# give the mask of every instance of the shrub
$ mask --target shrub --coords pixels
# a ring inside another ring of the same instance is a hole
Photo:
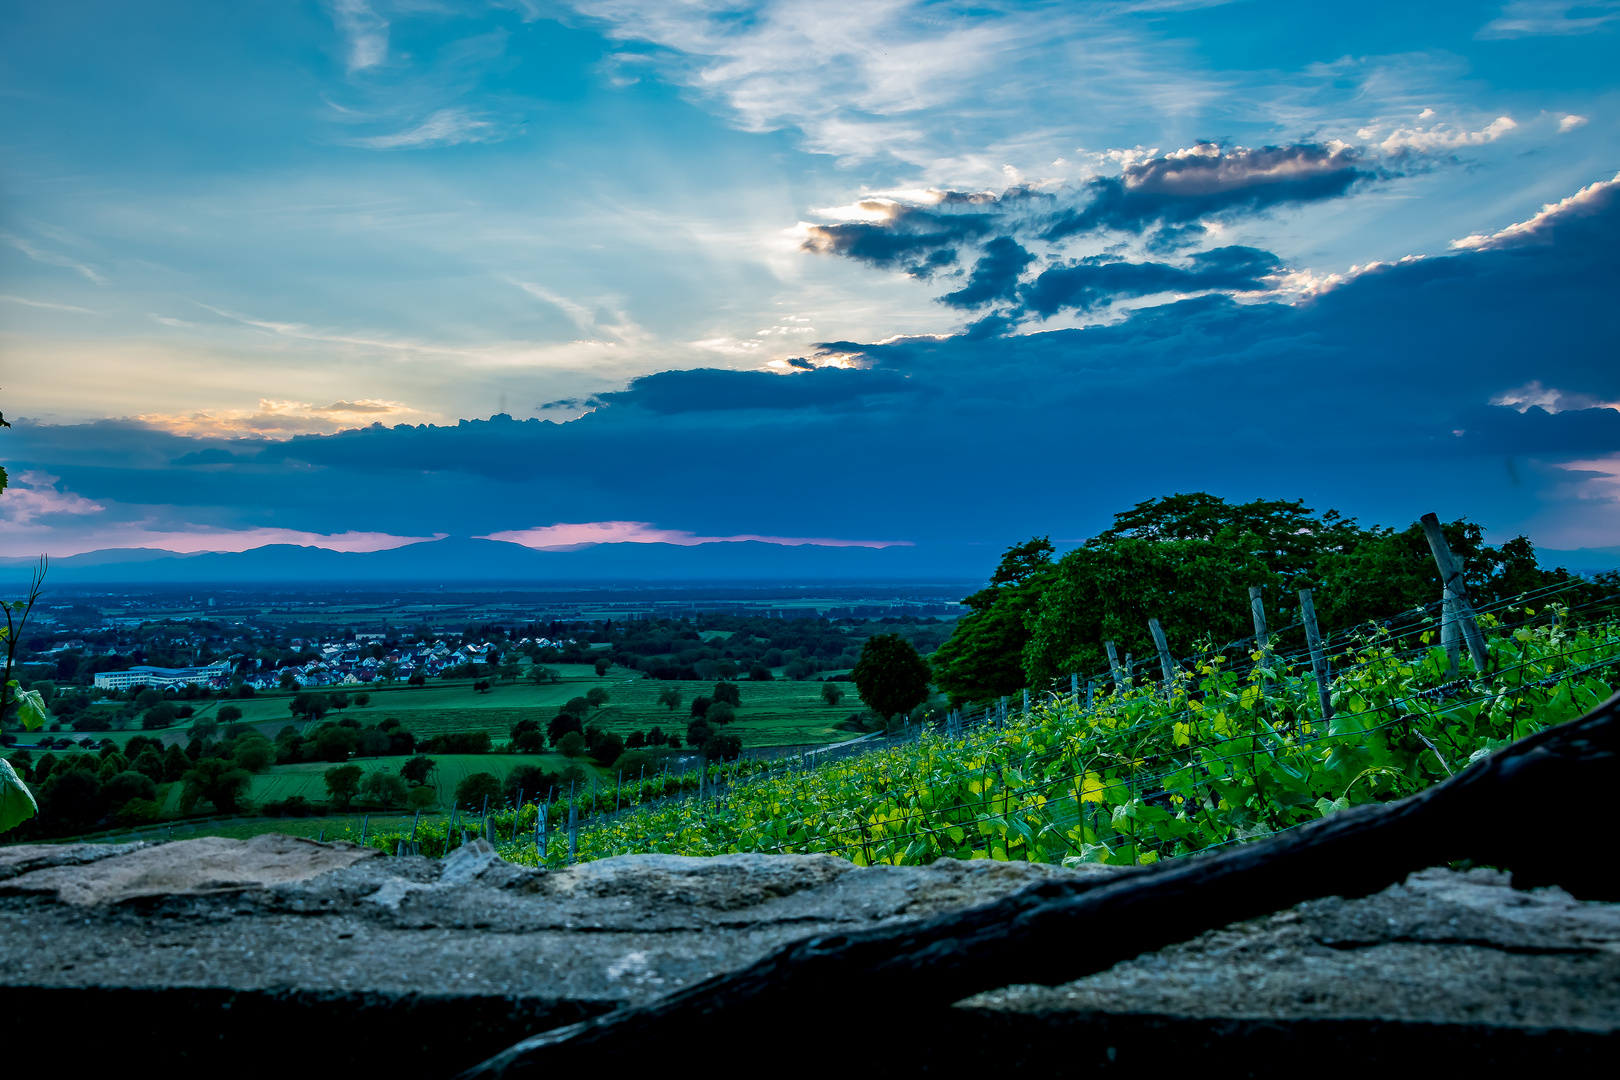
[[[153,780],[144,773],[132,770],[126,770],[117,773],[104,782],[101,788],[106,804],[113,807],[120,807],[133,799],[153,800],[156,795],[156,786]]]
[[[740,755],[742,744],[740,737],[733,734],[718,733],[711,736],[702,743],[700,751],[704,757],[710,760],[729,761],[734,760]]]
[[[346,809],[358,793],[362,772],[359,766],[351,764],[345,764],[326,769],[323,774],[330,801],[340,809]]]
[[[548,772],[536,765],[519,765],[506,774],[502,787],[502,799],[515,806],[521,792],[525,802],[531,802],[543,798],[549,790],[557,786],[559,779],[557,774]]]
[[[366,801],[381,806],[399,806],[404,805],[408,796],[407,784],[399,775],[389,771],[375,771],[367,774],[361,785],[361,792]]]
[[[178,710],[171,702],[161,702],[146,710],[143,715],[141,723],[143,729],[150,730],[164,728],[172,725],[177,718]]]
[[[304,796],[295,795],[278,802],[266,802],[261,808],[266,815],[273,816],[295,817],[310,816],[317,814],[320,810],[313,804],[309,803]]]
[[[426,809],[436,804],[438,800],[437,793],[432,786],[420,785],[410,789],[407,796],[407,803],[410,808],[417,810]]]
[[[437,735],[425,740],[418,748],[425,753],[458,754],[473,754],[488,753],[492,748],[492,740],[487,732],[456,732]]]
[[[486,800],[498,800],[501,790],[499,780],[492,774],[485,771],[468,775],[458,783],[455,794],[456,805],[475,810],[481,809]]]
[[[643,771],[656,771],[657,759],[645,750],[635,749],[627,749],[613,764],[613,769],[624,777],[627,782],[639,780]]]
[[[157,819],[160,813],[160,804],[153,799],[136,798],[127,801],[114,812],[114,821],[118,826],[132,828],[151,823]]]

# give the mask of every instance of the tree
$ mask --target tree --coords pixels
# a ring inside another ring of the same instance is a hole
[[[658,695],[657,704],[665,706],[668,710],[672,711],[680,707],[682,700],[682,695],[679,689],[672,686],[666,688]]]
[[[327,698],[330,708],[340,713],[349,706],[350,702],[348,694],[342,691],[337,691],[330,694]]]
[[[407,798],[407,803],[409,807],[415,810],[427,809],[437,803],[437,793],[431,785],[420,785],[410,789]]]
[[[623,738],[615,733],[593,727],[587,736],[589,752],[600,764],[609,765],[623,753],[625,746]]]
[[[211,738],[219,731],[220,723],[216,719],[204,717],[194,721],[191,726],[191,733],[193,738],[206,740]]]
[[[105,811],[100,785],[93,773],[77,768],[55,769],[39,788],[38,803],[41,814],[46,818],[57,822],[71,830],[82,829],[97,821]]]
[[[592,707],[600,708],[610,700],[610,696],[607,690],[601,687],[593,687],[586,693],[586,699]]]
[[[366,801],[381,806],[400,806],[405,804],[408,795],[406,782],[396,773],[378,770],[367,774],[361,784],[361,793]]]
[[[218,813],[231,814],[237,812],[239,800],[251,783],[251,774],[236,766],[234,762],[215,757],[202,757],[184,774],[181,806],[183,811],[188,811],[200,798],[212,803]]]
[[[774,676],[770,670],[762,664],[757,663],[750,665],[749,672],[749,679],[752,681],[774,681]]]
[[[359,738],[354,729],[337,725],[327,725],[319,729],[308,741],[307,757],[311,760],[322,760],[335,763],[346,762],[358,748]]]
[[[533,719],[523,719],[511,728],[510,749],[513,753],[538,753],[543,751],[545,746],[545,734],[540,731],[538,721]]]
[[[176,781],[181,779],[191,764],[190,760],[179,745],[175,744],[170,746],[165,753],[163,760],[163,780],[168,781]]]
[[[329,800],[338,810],[347,809],[359,792],[362,770],[358,765],[346,764],[326,769],[322,775],[328,794]]]
[[[707,738],[702,745],[700,751],[707,760],[732,761],[740,756],[742,745],[741,738],[735,734],[723,733],[716,733]]]
[[[177,718],[178,711],[177,706],[169,702],[161,702],[151,708],[147,709],[143,715],[141,725],[144,730],[152,730],[164,728],[171,726]]]
[[[605,676],[612,665],[611,659],[605,658],[600,658],[595,661],[594,668],[596,675],[599,677]]]
[[[234,747],[233,758],[237,766],[253,773],[262,772],[276,762],[277,754],[276,749],[268,739],[261,735],[255,734],[237,740]]]
[[[426,679],[424,673],[418,671],[411,674],[407,681],[409,686],[424,687]]]
[[[240,707],[233,705],[222,705],[216,712],[217,721],[223,724],[233,723],[242,719],[244,713]]]
[[[417,755],[404,762],[400,767],[400,775],[411,784],[418,785],[425,784],[429,776],[436,766],[436,762],[431,758],[424,755]]]
[[[588,714],[592,705],[587,698],[576,696],[560,707],[560,711],[568,713],[581,718]]]
[[[952,637],[937,649],[931,661],[935,680],[954,702],[985,701],[1013,693],[1026,685],[1022,654],[1031,634],[1024,623],[1037,606],[1054,572],[1052,557],[1055,550],[1048,537],[1037,537],[1006,549],[987,587],[963,599],[970,612],[959,620]]]
[[[369,706],[371,698],[370,692],[361,692],[354,695],[353,702],[355,706],[363,708]]]
[[[464,777],[457,785],[455,795],[457,805],[471,809],[480,809],[486,800],[495,800],[499,798],[501,789],[499,781],[493,774],[486,772],[477,772]]]
[[[704,718],[699,718],[692,721],[688,726],[686,734],[686,740],[689,745],[695,748],[700,748],[709,738],[715,734],[715,728]]]
[[[286,690],[290,690],[298,685],[297,677],[294,671],[290,669],[283,669],[280,674],[278,682],[281,689]]]
[[[897,634],[882,634],[868,639],[851,676],[862,700],[885,720],[897,714],[904,714],[927,699],[930,686],[930,668],[909,641]]]
[[[713,702],[707,695],[700,695],[693,700],[690,709],[690,716],[701,718],[706,715]]]
[[[560,740],[570,732],[583,734],[583,724],[579,716],[573,713],[561,710],[548,724],[547,733],[551,743],[554,747],[559,745]]]
[[[576,757],[585,752],[587,746],[584,735],[578,730],[569,730],[563,734],[561,738],[554,742],[555,749],[560,753],[570,758]]]
[[[375,757],[390,753],[393,745],[391,733],[369,726],[358,733],[355,752],[358,756]]]
[[[709,707],[703,718],[714,727],[728,724],[735,719],[735,713],[733,707],[725,702],[716,702]]]
[[[121,807],[132,799],[154,799],[156,795],[156,785],[150,777],[140,771],[126,770],[117,773],[101,784],[101,789],[106,805],[114,809]]]
[[[537,684],[561,682],[561,674],[556,669],[546,666],[534,665],[529,669],[528,678]]]
[[[325,694],[308,691],[303,691],[294,696],[289,705],[289,710],[296,715],[300,715],[308,719],[318,719],[326,714],[331,706],[331,702]]]
[[[666,735],[660,726],[655,726],[647,732],[645,744],[650,747],[656,747],[664,744],[666,740]]]
[[[520,794],[527,802],[544,797],[546,789],[556,786],[558,776],[534,765],[520,765],[507,772],[502,787],[502,800],[516,807]]]
[[[838,684],[829,681],[822,684],[821,693],[821,698],[827,705],[837,707],[844,697],[844,692]]]
[[[490,693],[492,689],[492,685],[489,679],[478,679],[471,685],[475,693]]]
[[[139,754],[130,765],[134,770],[149,777],[155,782],[162,782],[165,778],[165,770],[163,757],[158,752],[148,749]]]
[[[715,684],[712,694],[712,701],[719,703],[725,703],[735,707],[740,707],[740,689],[736,683],[726,681],[722,681]]]

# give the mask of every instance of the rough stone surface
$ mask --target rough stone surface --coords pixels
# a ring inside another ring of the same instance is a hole
[[[244,841],[209,836],[160,846],[132,844],[97,860],[82,852],[54,865],[21,873],[0,883],[0,895],[40,893],[67,905],[82,906],[123,903],[135,899],[238,892],[247,889],[303,881],[377,855],[377,850],[343,842],[328,845],[277,834],[267,834]]]
[[[624,856],[551,873],[507,864],[479,840],[446,861],[368,857],[367,850],[271,836],[247,842],[197,840],[117,849],[0,849],[0,945],[0,1005],[17,1031],[70,1014],[99,1016],[111,1048],[154,1037],[191,1063],[268,1074],[285,1066],[290,1047],[263,1046],[266,1027],[367,1034],[324,1047],[334,1062],[411,1066],[415,1075],[447,1075],[528,1034],[657,995],[754,960],[792,939],[922,918],[996,899],[1041,879],[1110,870],[944,860],[927,867],[858,867],[830,856]],[[1270,1046],[1285,1057],[1306,1053],[1372,1065],[1401,1047],[1450,1046],[1457,1060],[1485,1066],[1556,1059],[1567,1072],[1613,1053],[1620,1028],[1620,906],[1578,902],[1556,889],[1516,893],[1494,872],[1430,870],[1366,900],[1328,898],[1209,934],[1062,987],[1013,987],[976,997],[940,1016],[938,1038],[890,1069],[952,1073],[969,1062],[1106,1068],[1178,1060],[1194,1066],[1213,1049]],[[177,1024],[216,1033],[205,1045],[168,1037]],[[851,987],[851,1009],[864,1016],[870,1005]],[[245,1066],[239,1047],[256,1047]]]
[[[1620,905],[1579,902],[1557,888],[1515,892],[1504,874],[1482,869],[1462,874],[1434,868],[1411,876],[1406,883],[1365,899],[1323,898],[1262,919],[1227,927],[1059,987],[1024,986],[978,995],[964,1006],[1020,1012],[1113,1012],[1258,1020],[1379,1019],[1446,1024],[1474,1024],[1612,1032],[1620,1028]]]

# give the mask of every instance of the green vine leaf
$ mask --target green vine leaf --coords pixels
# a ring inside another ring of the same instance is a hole
[[[3,832],[36,815],[39,810],[30,789],[17,775],[8,761],[0,758],[0,832]]]

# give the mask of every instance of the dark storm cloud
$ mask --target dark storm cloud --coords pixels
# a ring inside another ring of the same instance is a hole
[[[968,283],[938,299],[958,309],[977,309],[1013,299],[1018,281],[1035,256],[1026,249],[1032,244],[1057,245],[1080,236],[1124,235],[1144,238],[1149,249],[1165,255],[1198,243],[1207,233],[1206,223],[1262,214],[1275,208],[1337,198],[1382,174],[1362,167],[1355,149],[1311,144],[1236,149],[1203,142],[1191,149],[1128,164],[1118,177],[1100,177],[1051,193],[1019,185],[999,194],[942,192],[937,203],[923,208],[888,199],[867,199],[860,204],[865,212],[884,215],[883,220],[809,227],[804,249],[844,257],[926,278],[944,272],[978,252]],[[1106,283],[1119,282],[1121,298],[1165,290],[1131,291],[1155,275],[1166,276],[1172,267],[1148,262],[1140,275],[1119,268],[1103,272],[1076,264],[1076,273],[1051,278],[1042,294],[1061,289],[1063,280],[1090,283],[1085,303],[1059,306],[1095,307],[1106,300]],[[994,325],[1015,325],[1017,312],[1004,312],[993,319]]]
[[[1048,269],[1017,292],[1027,308],[1045,318],[1065,309],[1087,311],[1107,305],[1111,300],[1170,292],[1190,293],[1217,290],[1236,292],[1260,291],[1266,287],[1264,278],[1282,268],[1274,254],[1247,247],[1224,247],[1193,255],[1183,266],[1157,262],[1132,263],[1110,256],[1095,256]]]
[[[282,441],[189,438],[127,424],[15,428],[7,434],[8,470],[40,469],[60,478],[59,488],[99,502],[183,506],[189,516],[321,531],[484,532],[569,521],[638,520],[715,535],[746,533],[1005,542],[1033,534],[1086,536],[1131,502],[1169,491],[1204,489],[1235,497],[1298,496],[1376,521],[1401,524],[1430,509],[1506,526],[1563,504],[1594,514],[1609,505],[1590,493],[1576,500],[1562,463],[1620,451],[1620,413],[1608,408],[1518,409],[1488,403],[1535,382],[1552,402],[1620,402],[1620,309],[1614,302],[1620,215],[1608,190],[1540,230],[1544,243],[1482,248],[1375,269],[1307,302],[1236,304],[1222,291],[1246,288],[1274,265],[1267,254],[1237,247],[1143,265],[1091,262],[1045,268],[1016,298],[1042,312],[1127,290],[1212,288],[1217,292],[1138,311],[1113,325],[1026,335],[903,339],[880,345],[827,344],[827,352],[862,354],[866,369],[821,368],[779,375],[705,370],[661,372],[601,398],[595,412],[567,423],[501,418],[443,426],[373,427]],[[1510,483],[1503,458],[1542,461]],[[1007,275],[990,267],[981,279],[1004,298]]]
[[[1042,228],[1042,238],[1051,240],[1111,230],[1139,234],[1158,229],[1167,230],[1158,246],[1171,247],[1192,241],[1204,233],[1203,221],[1262,213],[1273,208],[1344,197],[1357,184],[1374,179],[1375,173],[1360,167],[1356,151],[1308,144],[1225,150],[1207,142],[1189,150],[1127,166],[1119,177],[1098,178],[1085,185],[1086,198],[1075,208],[1057,214]]]

